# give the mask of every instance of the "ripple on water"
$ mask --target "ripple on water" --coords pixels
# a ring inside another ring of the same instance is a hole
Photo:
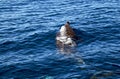
[[[106,79],[107,78],[116,79],[120,78],[119,74],[120,74],[119,54],[120,50],[120,40],[119,42],[120,34],[119,28],[120,24],[120,18],[119,1],[113,0],[105,1],[95,1],[97,0],[92,1],[84,0],[86,1],[78,0],[80,1],[61,0],[60,2],[57,0],[2,0],[0,3],[0,64],[0,79],[27,79],[25,78],[32,79],[68,79],[66,78],[73,79],[90,79],[102,78]],[[82,39],[76,48],[74,53],[67,54],[58,52],[55,43],[55,37],[56,33],[59,29],[66,21],[70,21],[72,27],[75,28],[76,34],[82,38]]]

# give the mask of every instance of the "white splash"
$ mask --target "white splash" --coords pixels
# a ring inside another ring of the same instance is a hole
[[[64,26],[62,26],[60,30],[60,34],[61,36],[65,36],[66,34],[66,27]]]
[[[63,25],[60,29],[60,35],[56,37],[56,40],[61,41],[59,42],[63,42],[61,43],[67,45],[74,47],[72,46],[76,46],[76,44],[74,40],[73,41],[71,37],[70,39],[70,37],[66,35],[66,27],[64,26]]]
[[[66,42],[64,43],[72,46],[76,46],[76,43],[71,39],[73,38],[67,38]]]

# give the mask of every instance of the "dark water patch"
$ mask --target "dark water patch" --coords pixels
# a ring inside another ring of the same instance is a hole
[[[105,78],[111,78],[113,77],[109,77],[113,75],[113,72],[107,71],[101,71],[96,73],[89,79],[94,79],[103,78],[107,79]]]
[[[0,12],[7,12],[5,11],[10,12],[13,11],[11,12],[20,11],[16,9],[15,9],[12,7],[2,7],[1,9],[0,7],[1,11]],[[14,7],[17,8],[19,7]]]
[[[14,47],[16,47],[16,42],[14,41],[6,41],[1,44],[0,45],[0,51],[1,53],[5,53],[5,51],[10,51],[8,50]]]
[[[1,67],[1,71],[0,74],[3,75],[8,73],[9,72],[13,71],[16,67],[14,66],[3,66],[5,67]]]

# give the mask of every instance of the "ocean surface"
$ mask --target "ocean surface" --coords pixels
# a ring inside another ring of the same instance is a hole
[[[0,79],[120,79],[120,0],[0,0]],[[75,48],[69,50],[69,52],[61,52],[56,46],[56,42],[55,40],[56,34],[61,26],[66,23],[66,20],[70,22],[72,28],[76,29],[76,34],[82,39],[79,43]]]

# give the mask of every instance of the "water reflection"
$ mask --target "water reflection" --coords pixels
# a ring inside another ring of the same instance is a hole
[[[73,47],[68,47],[64,48],[57,48],[57,53],[61,54],[70,58],[74,59],[74,60],[78,62],[76,63],[85,64],[85,62],[82,57],[81,58],[80,52],[77,51],[77,48]]]
[[[68,54],[75,53],[76,52],[76,48],[75,47],[71,47],[65,46],[64,47],[60,47],[56,48],[58,49],[58,53],[59,52],[62,54]]]

